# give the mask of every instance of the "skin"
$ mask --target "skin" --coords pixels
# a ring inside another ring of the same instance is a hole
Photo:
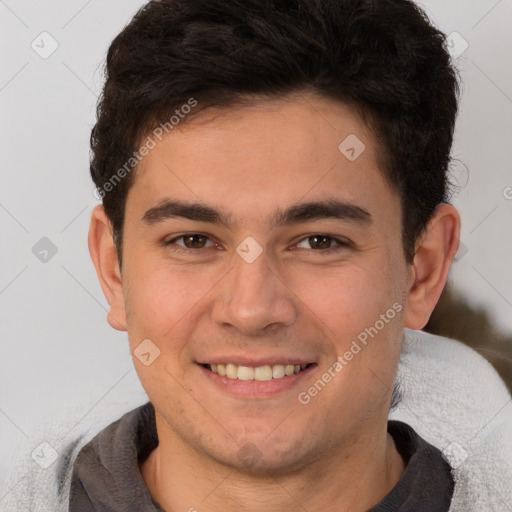
[[[154,500],[168,511],[271,511],[293,510],[364,511],[381,501],[397,483],[406,467],[386,429],[392,389],[398,365],[404,327],[419,329],[425,325],[445,285],[450,264],[458,248],[460,218],[453,205],[439,205],[424,236],[418,241],[413,264],[405,262],[401,240],[400,199],[378,167],[376,136],[349,106],[310,94],[297,94],[271,101],[203,113],[186,121],[163,139],[141,162],[126,201],[122,273],[112,240],[110,223],[100,204],[92,213],[89,237],[90,252],[110,308],[107,320],[114,328],[127,331],[132,353],[145,338],[157,346],[161,354],[147,367],[136,356],[132,358],[142,384],[155,408],[159,445],[139,467]],[[238,397],[213,385],[197,363],[211,360],[217,354],[294,356],[316,363],[292,388],[265,398]],[[341,199],[364,208],[371,216],[371,224],[327,217],[276,227],[270,222],[274,213],[297,203]],[[306,406],[299,402],[297,393],[308,390],[366,328],[372,326],[395,303],[403,308]],[[142,220],[145,212],[167,199],[198,203],[226,212],[232,226],[177,217],[150,224]],[[349,161],[337,148],[349,134],[356,134],[367,148],[355,161]],[[244,260],[235,250],[250,235],[264,250],[251,264]],[[209,236],[184,253],[184,233],[199,233]],[[258,454],[257,460],[248,468],[240,456],[240,450]],[[318,244],[308,236],[330,235]],[[337,239],[351,242],[347,248],[338,245]],[[327,255],[325,247],[339,248]]]

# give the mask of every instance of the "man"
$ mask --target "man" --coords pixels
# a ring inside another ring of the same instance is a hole
[[[476,354],[455,342],[415,333],[424,327],[439,298],[458,247],[461,219],[449,201],[447,171],[457,108],[458,85],[442,35],[415,4],[406,0],[298,0],[293,2],[166,0],[149,2],[113,42],[107,57],[106,82],[91,140],[91,173],[103,204],[93,209],[88,246],[110,309],[107,319],[113,328],[127,332],[135,369],[151,402],[127,414],[85,444],[74,445],[62,475],[61,498],[71,512],[126,510],[149,511],[391,511],[504,510],[502,498],[486,484],[491,474],[457,473],[452,450],[439,432],[456,432],[441,395],[415,393],[415,382],[428,382],[429,351],[414,359],[428,346],[453,352],[440,382],[452,371],[468,376],[462,358],[479,369],[493,390],[505,397],[503,382]],[[429,443],[409,423],[390,419],[389,412],[399,401],[401,389],[439,443]],[[403,381],[396,377],[402,354]],[[426,410],[431,401],[441,420]]]

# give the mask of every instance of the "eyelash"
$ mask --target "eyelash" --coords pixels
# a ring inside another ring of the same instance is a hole
[[[352,246],[352,245],[349,241],[340,239],[324,233],[315,233],[304,237],[293,245],[297,245],[306,240],[312,237],[317,236],[329,238],[333,242],[338,244],[327,249],[309,249],[312,253],[316,253],[319,255],[327,255],[340,250],[346,249]],[[178,240],[182,239],[188,236],[192,236],[197,235],[202,236],[208,239],[208,241],[212,241],[208,235],[197,232],[190,232],[177,236],[170,240],[161,242],[165,248],[174,244]],[[197,254],[203,249],[210,249],[215,247],[205,247],[197,249],[192,249],[182,246],[175,246],[172,250],[179,252],[190,254]]]

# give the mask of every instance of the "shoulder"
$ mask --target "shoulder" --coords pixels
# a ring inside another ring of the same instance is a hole
[[[485,372],[497,383],[502,381],[489,362],[488,362],[477,352],[460,341],[455,339],[428,333],[424,331],[405,328],[404,332],[402,350],[402,360],[406,362],[408,358],[420,357],[425,362],[431,362],[448,366],[452,366],[454,370],[461,369],[465,373],[472,370],[476,370],[480,372]]]
[[[405,405],[419,411],[426,410],[432,413],[438,413],[448,421],[460,415],[464,417],[472,418],[473,422],[488,419],[498,413],[501,408],[511,401],[511,397],[504,382],[489,362],[474,350],[457,340],[420,331],[405,329],[400,362],[397,377],[404,393]],[[462,426],[457,423],[454,428]]]
[[[69,490],[69,483],[73,461],[76,457],[83,443],[83,438],[80,436],[68,442],[57,450],[53,446],[58,446],[57,439],[48,441],[44,448],[40,448],[41,444],[34,449],[28,441],[24,447],[19,449],[20,458],[7,480],[7,491],[0,502],[0,510],[8,512],[45,512],[51,510],[55,512],[67,512],[67,494]],[[49,463],[55,454],[56,459],[48,466],[44,464],[40,466],[25,454],[37,452],[38,449],[44,451]]]
[[[63,422],[50,422],[39,425],[35,435],[25,441],[16,451],[16,460],[8,475],[4,495],[0,499],[0,511],[17,512],[46,512],[50,510],[54,512],[67,512],[71,479],[74,464],[81,450],[91,443],[101,442],[109,433],[119,428],[122,419],[135,421],[139,414],[148,415],[148,407],[137,406],[133,409],[134,403],[128,398],[121,403],[111,404],[105,403],[102,410],[83,421],[71,433],[67,432]],[[44,443],[48,464],[37,465],[33,456],[38,447],[42,446],[40,439],[44,439]],[[68,412],[72,417],[80,414],[71,406]],[[120,419],[112,421],[116,417]],[[118,412],[112,411],[117,408]]]
[[[490,364],[478,353],[457,340],[412,330],[405,329],[402,351],[397,377],[403,396],[402,400],[389,417],[408,423],[426,440],[441,450],[445,458],[450,464],[456,483],[453,510],[475,511],[479,510],[498,511],[503,509],[499,502],[508,503],[512,499],[510,485],[512,478],[512,400],[504,382]]]
[[[512,410],[511,396],[504,382],[488,361],[475,351],[457,340],[410,329],[405,329],[401,356],[397,376],[404,397],[396,410],[398,416],[417,414],[423,423],[421,430],[428,430],[427,425],[434,431],[475,435],[475,425],[481,425],[481,429],[490,422],[492,427],[509,421]],[[421,423],[418,418],[416,422]]]

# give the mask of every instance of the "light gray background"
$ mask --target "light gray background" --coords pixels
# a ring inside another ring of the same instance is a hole
[[[142,4],[141,0],[31,0],[0,0],[2,64],[0,70],[1,154],[0,223],[1,228],[0,275],[0,323],[2,346],[0,365],[0,500],[8,491],[5,480],[14,461],[23,458],[32,465],[31,451],[48,438],[40,434],[45,425],[61,424],[63,438],[51,437],[51,443],[58,451],[63,439],[72,437],[79,424],[93,414],[103,415],[107,424],[146,399],[131,362],[126,335],[110,328],[105,319],[107,305],[98,282],[87,249],[87,231],[91,209],[97,204],[88,172],[88,138],[94,121],[95,103],[102,84],[100,67],[109,43]],[[512,0],[437,0],[421,2],[434,22],[448,35],[457,31],[470,46],[456,61],[463,78],[463,96],[452,155],[463,162],[453,167],[458,183],[464,186],[454,201],[462,216],[462,241],[467,250],[452,268],[450,280],[473,303],[487,308],[502,331],[512,332],[512,221],[512,194]],[[45,60],[30,47],[33,40],[42,47],[40,34],[45,30],[58,42],[59,48]],[[45,263],[34,255],[31,248],[43,237],[48,237],[59,251]]]

